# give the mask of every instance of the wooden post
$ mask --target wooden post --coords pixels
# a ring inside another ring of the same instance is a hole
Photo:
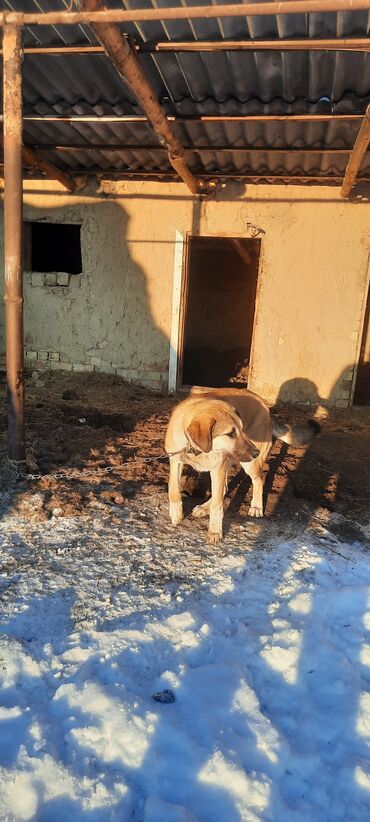
[[[24,389],[23,295],[22,245],[22,30],[19,26],[9,25],[4,27],[3,46],[3,87],[4,109],[4,241],[5,287],[6,344],[8,415],[8,451],[10,459],[19,462],[25,462]]]
[[[351,190],[354,185],[363,159],[368,147],[370,139],[370,105],[369,103],[358,134],[351,154],[347,165],[341,191],[341,196],[346,197],[350,194]]]

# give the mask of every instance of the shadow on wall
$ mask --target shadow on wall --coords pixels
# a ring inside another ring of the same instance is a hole
[[[172,299],[172,275],[166,282],[166,289],[162,288],[163,283],[154,284],[156,291],[156,306],[152,304],[149,283],[153,254],[151,241],[144,238],[146,267],[139,265],[135,257],[144,256],[139,241],[127,239],[129,218],[123,206],[100,199],[96,204],[44,209],[27,207],[25,213],[28,221],[81,224],[83,273],[71,277],[68,287],[47,285],[47,279],[38,277],[25,288],[25,308],[26,350],[32,355],[26,362],[36,379],[29,384],[26,394],[26,437],[31,473],[49,474],[64,467],[91,468],[91,448],[95,447],[97,465],[111,462],[106,450],[118,439],[123,457],[133,458],[138,446],[126,446],[124,434],[129,434],[153,412],[153,406],[135,386],[125,394],[125,409],[120,408],[118,395],[121,379],[154,389],[160,393],[167,385],[169,339],[156,323],[155,312],[164,309],[164,300],[168,300],[170,314]],[[5,469],[7,444],[6,378],[4,373],[0,396],[0,458],[5,457],[0,470],[0,488],[7,488],[11,482],[12,473]],[[67,371],[72,381],[75,372],[80,372],[80,379],[85,379],[80,396],[76,396],[75,385],[67,386],[73,393],[65,403],[62,391],[49,384],[58,371]],[[116,386],[106,386],[107,397],[102,397],[102,384],[92,393],[86,381],[94,376],[109,373],[113,380],[117,374]],[[199,231],[201,204],[197,201],[193,206],[192,231]],[[174,249],[174,237],[168,236],[170,262],[168,267],[171,274]],[[117,458],[117,472],[110,475],[120,488],[122,484]],[[90,438],[84,438],[80,423],[81,418],[86,424],[84,430],[90,428]],[[11,502],[26,489],[17,486]],[[138,490],[143,485],[141,481],[130,485]],[[43,372],[46,368],[49,373],[49,383]],[[114,407],[109,409],[109,396]]]
[[[63,281],[63,273],[57,285],[55,272],[27,271],[36,263],[29,245],[30,231],[26,232],[25,257],[25,346],[31,368],[69,369],[72,364],[75,371],[118,372],[125,379],[159,390],[167,387],[168,371],[170,322],[167,334],[160,325],[165,315],[170,318],[172,302],[172,278],[176,232],[172,222],[164,233],[164,239],[157,238],[152,224],[153,212],[144,198],[142,221],[137,204],[132,218],[124,206],[125,201],[99,196],[87,203],[42,208],[25,204],[24,212],[25,222],[65,225],[81,224],[82,274],[73,274]],[[192,233],[199,233],[201,201],[186,197],[193,210],[185,212]],[[0,355],[5,349],[4,307],[0,305]],[[129,237],[129,221],[135,218],[135,238]],[[161,279],[154,279],[157,271]]]
[[[145,246],[147,265],[146,271],[133,256],[140,239],[132,243],[127,238],[129,217],[121,204],[98,201],[97,203],[61,209],[47,210],[42,215],[39,209],[26,209],[27,218],[45,221],[82,223],[81,235],[83,270],[81,275],[70,276],[69,287],[49,287],[45,284],[33,286],[34,277],[26,290],[25,311],[25,330],[26,348],[33,360],[37,351],[54,354],[59,367],[47,362],[48,367],[61,368],[73,364],[74,370],[112,373],[118,370],[123,377],[158,389],[165,383],[168,357],[168,340],[153,319],[153,311],[158,307],[152,305],[148,284],[152,257],[150,243]],[[41,369],[44,363],[36,354],[36,362]]]
[[[319,395],[316,384],[310,379],[299,377],[285,381],[280,388],[276,400],[276,405],[283,404],[305,404],[315,407],[316,409],[320,406],[327,408],[336,407],[348,408],[352,387],[352,382],[354,378],[355,366],[352,365],[345,368],[333,385],[328,397],[324,398]]]

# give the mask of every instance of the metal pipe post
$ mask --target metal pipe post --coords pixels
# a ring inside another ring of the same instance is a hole
[[[6,342],[8,414],[8,451],[10,459],[19,462],[25,462],[24,385],[23,297],[22,242],[22,28],[10,25],[4,28],[3,45],[4,148],[4,240],[5,286]]]

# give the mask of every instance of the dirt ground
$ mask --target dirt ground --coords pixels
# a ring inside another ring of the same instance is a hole
[[[33,523],[61,517],[109,517],[110,522],[119,524],[122,509],[143,511],[155,499],[159,502],[164,528],[168,527],[166,492],[168,466],[163,447],[165,430],[171,408],[180,399],[152,393],[125,383],[117,376],[49,372],[27,376],[27,441],[29,478],[17,477],[6,459],[6,401],[4,388],[0,397],[0,474],[1,508]],[[266,472],[266,516],[263,526],[270,532],[291,537],[308,527],[330,532],[337,541],[366,543],[370,533],[370,407],[321,412],[322,431],[308,449],[295,449],[278,442],[273,446]],[[250,529],[257,524],[247,516],[250,495],[249,480],[239,471],[230,478],[225,521],[226,542],[229,528],[244,523]],[[189,468],[184,479],[185,507],[187,515],[208,491],[208,478],[204,475],[199,477]],[[297,422],[318,409],[281,406],[279,413],[286,421]],[[207,524],[187,519],[180,528],[205,529]]]

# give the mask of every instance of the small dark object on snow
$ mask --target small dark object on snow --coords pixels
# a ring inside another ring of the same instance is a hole
[[[152,698],[156,701],[159,702],[169,704],[169,703],[173,703],[175,700],[175,696],[173,692],[169,689],[165,689],[165,690],[155,693]]]

